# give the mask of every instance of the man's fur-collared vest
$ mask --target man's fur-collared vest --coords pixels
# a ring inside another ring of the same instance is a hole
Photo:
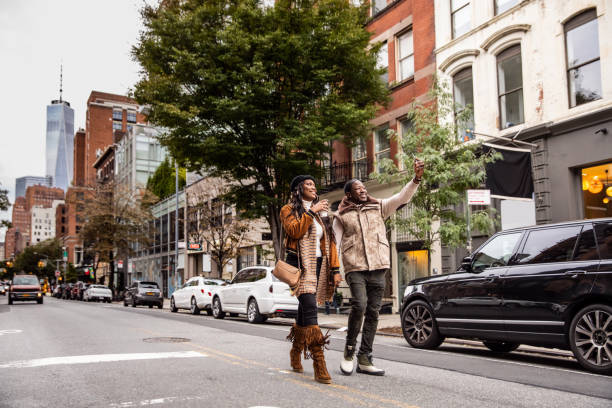
[[[380,201],[371,197],[363,204],[356,204],[350,201],[345,197],[339,207],[337,218],[342,224],[344,231],[341,244],[342,260],[345,274],[354,271],[364,271],[390,268],[390,251]]]

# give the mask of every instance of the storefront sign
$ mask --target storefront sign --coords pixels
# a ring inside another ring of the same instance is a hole
[[[467,195],[468,205],[491,205],[490,190],[486,189],[480,190],[467,190]]]
[[[201,251],[202,249],[202,245],[201,243],[191,242],[188,245],[188,249],[190,250]]]

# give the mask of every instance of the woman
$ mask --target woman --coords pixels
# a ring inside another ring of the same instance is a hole
[[[293,266],[300,267],[302,271],[300,282],[294,292],[299,302],[298,313],[296,321],[287,338],[293,342],[290,354],[291,365],[294,371],[303,372],[300,356],[303,350],[305,358],[312,355],[315,380],[327,384],[331,383],[331,378],[327,370],[323,350],[329,336],[324,336],[319,328],[317,318],[317,304],[322,305],[333,297],[335,287],[341,282],[336,246],[329,223],[324,223],[321,213],[330,210],[327,200],[318,200],[316,187],[313,177],[308,175],[301,175],[294,178],[291,183],[291,201],[281,209],[280,216],[286,237],[285,245],[286,251],[286,262]]]

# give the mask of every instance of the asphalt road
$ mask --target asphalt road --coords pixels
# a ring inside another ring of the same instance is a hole
[[[290,372],[288,353],[290,344],[284,340],[289,327],[271,321],[262,325],[251,325],[242,319],[215,320],[205,315],[198,316],[146,308],[125,308],[119,304],[95,304],[46,298],[44,304],[20,303],[8,307],[4,297],[0,300],[0,407],[133,407],[137,406],[216,407],[489,407],[612,407],[612,378],[583,372],[575,362],[567,358],[516,353],[501,357],[480,349],[446,344],[436,351],[413,350],[400,338],[377,336],[374,361],[388,372],[385,377],[373,377],[355,373],[351,376],[342,376],[338,368],[343,344],[343,333],[334,332],[327,358],[334,384],[325,385],[314,382],[311,362],[305,361],[305,374]]]

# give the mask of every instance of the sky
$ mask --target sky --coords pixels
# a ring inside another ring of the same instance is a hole
[[[142,27],[139,11],[144,4],[144,0],[0,0],[0,156],[0,184],[2,189],[8,189],[10,203],[14,201],[15,179],[24,176],[45,176],[45,152],[46,106],[53,100],[59,98],[60,65],[63,64],[63,97],[75,111],[75,130],[85,127],[86,102],[92,89],[124,95],[136,84],[140,68],[130,55],[131,46],[135,45]],[[10,219],[11,208],[8,212],[0,212],[0,219]],[[0,241],[4,240],[4,230],[0,234]]]

